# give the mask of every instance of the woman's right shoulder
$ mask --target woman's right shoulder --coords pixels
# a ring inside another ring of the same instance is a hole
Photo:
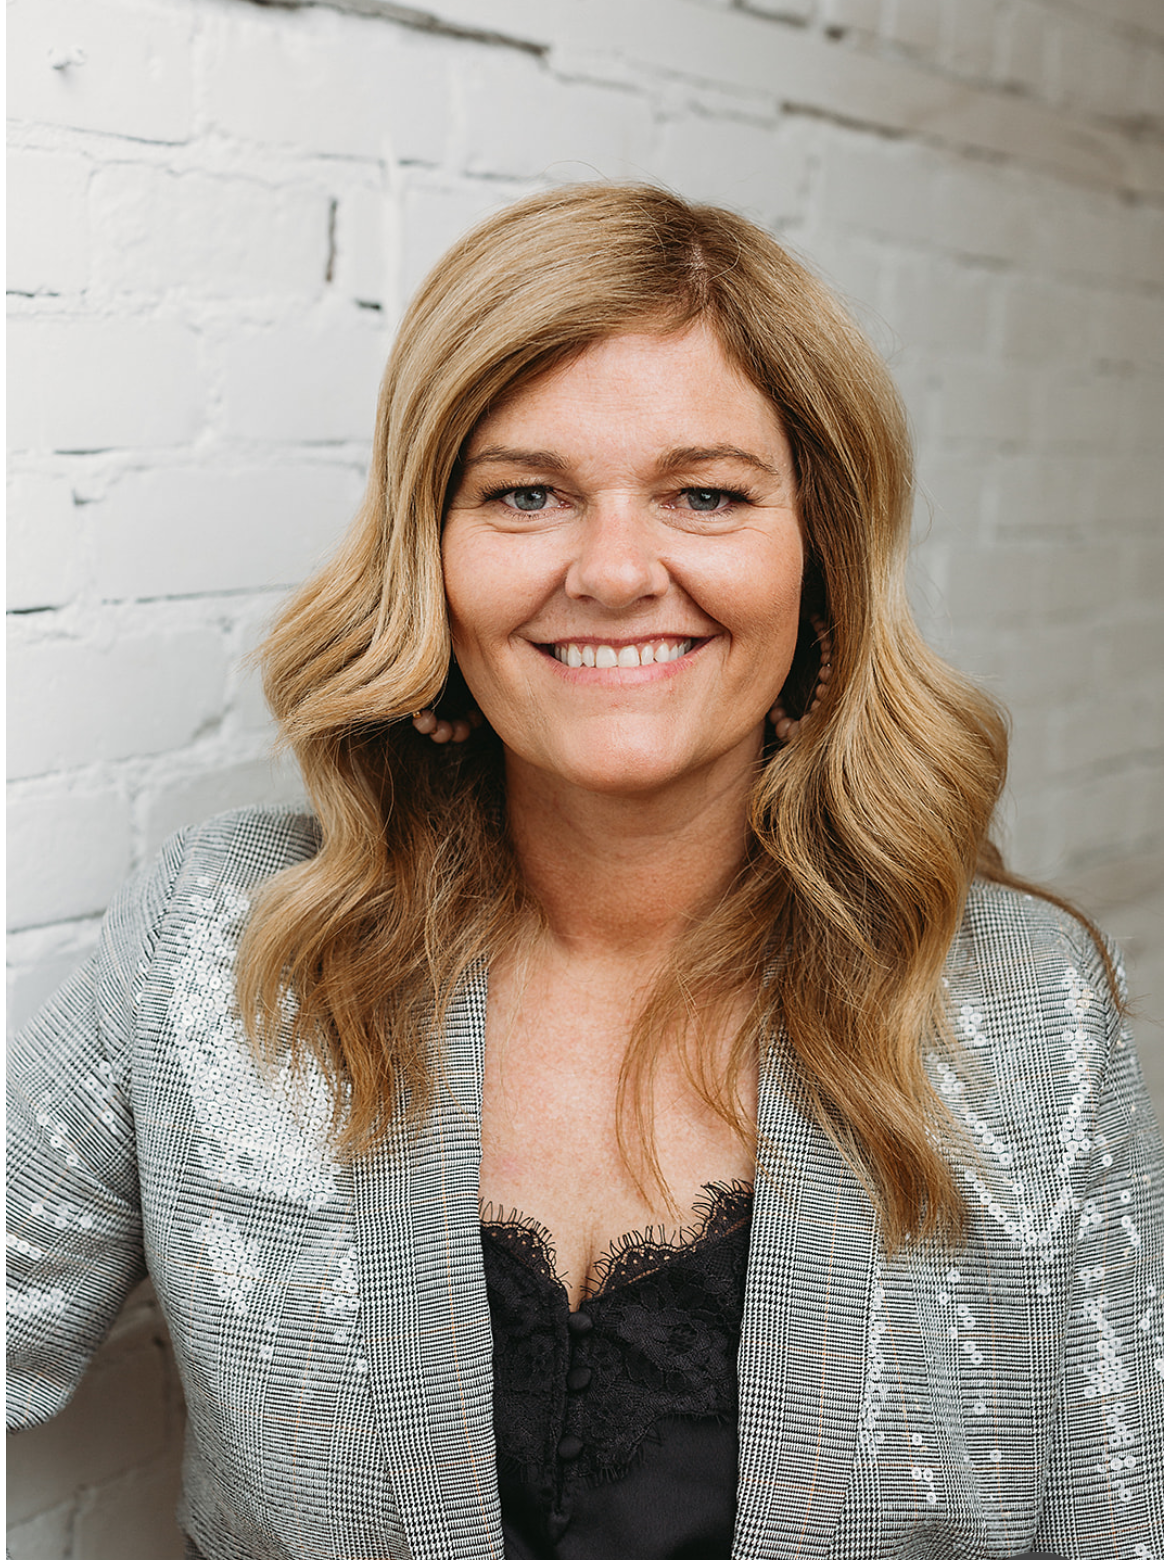
[[[158,1001],[182,984],[184,970],[205,974],[212,963],[231,962],[258,890],[273,876],[312,857],[320,847],[320,826],[310,810],[294,806],[254,807],[226,812],[172,834],[155,855],[118,890],[105,914],[97,946],[88,960],[30,1021],[17,1043],[63,1028],[79,1030],[96,1024],[108,1037],[126,1042]]]
[[[127,918],[157,926],[161,918],[183,907],[199,909],[207,897],[251,897],[267,879],[316,855],[322,836],[317,818],[304,806],[290,805],[271,807],[250,807],[227,811],[179,830],[164,841],[156,856],[127,882],[111,904],[106,925],[115,929]]]
[[[179,831],[163,844],[161,855],[188,873],[193,869],[214,874],[216,881],[231,881],[234,885],[253,887],[278,872],[312,857],[320,847],[321,831],[318,820],[305,805],[291,804],[273,807],[249,807],[227,811]]]

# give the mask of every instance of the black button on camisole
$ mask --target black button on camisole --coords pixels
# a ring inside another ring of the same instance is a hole
[[[708,1186],[699,1226],[677,1243],[628,1235],[614,1246],[581,1308],[571,1312],[547,1235],[530,1221],[483,1212],[482,1237],[494,1346],[494,1417],[506,1557],[516,1560],[729,1560],[733,1539],[737,1467],[737,1354],[742,1320],[751,1214],[751,1188]]]

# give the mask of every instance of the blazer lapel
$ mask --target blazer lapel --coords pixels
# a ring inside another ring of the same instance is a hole
[[[398,1133],[386,1151],[363,1159],[354,1167],[365,1337],[374,1399],[410,1560],[503,1560],[492,1414],[492,1333],[483,1271],[478,1206],[486,973],[479,969],[452,1006],[444,1038],[444,1074],[430,1121],[415,1139]]]
[[[740,1462],[734,1560],[818,1560],[827,1553],[855,1456],[864,1379],[869,1308],[878,1257],[876,1219],[868,1198],[829,1140],[798,1108],[802,1096],[778,1038],[761,1066],[759,1128],[761,1144],[772,1145],[772,1172],[758,1168],[742,1340],[739,1354]]]

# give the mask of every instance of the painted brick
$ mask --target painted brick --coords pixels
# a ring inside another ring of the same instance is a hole
[[[328,245],[328,199],[322,189],[303,186],[278,187],[252,180],[122,163],[101,168],[94,176],[91,193],[95,244],[94,280],[110,290],[146,296],[180,290],[201,296],[312,295],[324,287]]]
[[[116,1480],[85,1493],[78,1506],[72,1560],[181,1560],[188,1551],[177,1524],[176,1513],[181,1486],[181,1456],[176,1446],[170,1455],[129,1471]],[[125,1512],[136,1512],[135,1533],[126,1533]]]
[[[559,181],[589,179],[598,176],[631,177],[644,167],[652,144],[651,109],[643,96],[630,91],[577,82],[558,81],[541,61],[519,52],[505,50],[483,51],[465,47],[459,57],[458,79],[464,142],[456,159],[467,171],[525,178],[548,177]],[[525,106],[523,113],[500,113],[501,101]]]
[[[1093,683],[1095,646],[1084,636],[1070,629],[1034,625],[1029,634],[1025,653],[1013,655],[1005,666],[1002,683],[1002,695],[1012,709],[1020,710],[1036,706],[1047,710],[1079,697],[1085,687]]]
[[[1141,751],[1134,738],[1148,723],[1148,715],[1139,701],[1127,699],[1120,687],[1113,697],[1106,699],[1094,698],[1087,706],[1054,712],[1054,727],[1052,741],[1052,759],[1054,770],[1067,774],[1117,763],[1122,755]],[[1153,751],[1156,742],[1152,741],[1147,746]]]
[[[821,212],[824,219],[851,228],[874,232],[904,245],[937,240],[939,232],[939,195],[946,182],[939,178],[938,162],[931,154],[904,144],[884,145],[859,134],[834,138],[826,147],[822,169]]]
[[[92,793],[67,792],[48,795],[26,794],[8,800],[9,844],[7,867],[8,916],[11,925],[19,928],[101,913],[131,868],[131,836],[129,806],[125,797],[114,790]]]
[[[1124,690],[1132,680],[1141,679],[1145,673],[1154,672],[1161,667],[1163,646],[1161,621],[1152,615],[1145,617],[1137,617],[1112,625],[1104,639],[1104,661],[1103,670],[1104,686]],[[1155,745],[1151,740],[1153,732],[1142,731],[1143,745],[1149,747]]]
[[[334,226],[334,252],[331,283],[340,294],[350,299],[383,305],[393,301],[390,216],[386,191],[354,186],[339,194]]]
[[[1096,71],[1098,56],[1107,53],[1111,39],[1089,21],[1070,12],[1068,7],[1053,16],[1055,76],[1055,97],[1066,104],[1082,104],[1095,112],[1099,111],[1099,94],[1091,79]]]
[[[1043,95],[1047,83],[1048,59],[1048,14],[1042,6],[1026,0],[1019,0],[1004,16],[1000,53],[1001,64],[995,75],[1005,86],[1033,94]]]
[[[408,185],[403,203],[401,277],[402,297],[404,301],[411,297],[431,268],[461,234],[509,202],[513,192],[487,183],[452,186],[415,182]]]
[[[1138,59],[1133,86],[1133,97],[1130,107],[1130,114],[1143,117],[1154,130],[1161,119],[1163,109],[1164,75],[1160,52],[1147,51]]]
[[[1083,102],[1093,112],[1106,119],[1125,119],[1140,111],[1137,98],[1145,52],[1130,41],[1098,32],[1091,45],[1091,65],[1079,72],[1080,90],[1084,92]]]
[[[1093,839],[1100,845],[1119,853],[1148,839],[1158,829],[1162,813],[1157,774],[1142,774],[1140,769],[1127,766],[1087,778],[1068,792],[1065,808],[1065,827],[1069,841]]]
[[[1053,880],[1062,864],[1062,845],[1064,822],[1063,793],[1057,793],[1050,785],[1043,800],[1029,796],[1020,798],[1009,785],[1008,793],[999,810],[1006,856],[1013,869],[1040,882]]]
[[[932,528],[945,533],[956,533],[971,543],[988,517],[991,491],[988,464],[984,458],[972,458],[969,454],[932,449],[923,453],[918,465],[918,481],[927,502],[928,514],[932,515]]]
[[[790,148],[790,142],[775,126],[693,115],[664,124],[654,164],[656,174],[689,198],[732,207],[766,226],[802,213],[807,201],[807,159],[800,147]]]
[[[984,78],[990,75],[996,55],[998,23],[1000,8],[996,0],[961,0],[948,8],[950,31],[946,51],[948,63],[956,72],[967,77]]]
[[[1054,536],[1066,536],[1080,532],[1089,522],[1092,512],[1092,484],[1098,458],[1091,456],[1067,454],[1045,458],[1034,453],[1002,455],[995,461],[993,475],[995,524],[1000,535],[1033,536],[1047,532]]]
[[[1119,548],[1102,542],[1078,547],[1068,546],[1060,550],[1059,558],[1048,557],[1046,567],[1039,581],[1033,608],[1038,614],[1055,619],[1069,619],[1084,626],[1106,611],[1115,611],[1121,588],[1121,560]],[[1090,530],[1091,537],[1100,533]]]
[[[1103,373],[1078,373],[1070,371],[1050,379],[1040,397],[1035,430],[1040,440],[1053,447],[1080,445],[1108,448],[1118,430],[1118,403],[1119,381],[1117,376]]]
[[[1117,386],[1117,410],[1118,444],[1121,449],[1152,454],[1161,450],[1164,430],[1161,379],[1155,374],[1142,372],[1115,376],[1112,382]]]
[[[75,1514],[75,1503],[71,1488],[66,1500],[61,1504],[28,1520],[9,1527],[6,1535],[9,1560],[59,1560],[68,1553]]]
[[[153,791],[148,799],[145,817],[144,842],[148,855],[154,853],[173,832],[230,809],[255,805],[273,805],[304,800],[304,788],[294,762],[285,756],[280,759],[257,759],[250,762],[222,765],[204,774],[193,775],[186,773],[180,778]]]
[[[839,26],[864,35],[874,36],[880,31],[882,19],[882,0],[825,0],[824,17],[828,25]]]
[[[7,162],[7,288],[8,292],[63,294],[84,290],[89,277],[89,237],[86,210],[86,193],[91,167],[84,159],[60,154],[11,149]]]
[[[949,577],[948,607],[957,624],[970,630],[976,630],[979,624],[1014,624],[1036,611],[1038,597],[1051,564],[1047,550],[1039,546],[1021,547],[1002,545],[993,549],[957,548],[951,562]]]
[[[1145,270],[1145,260],[1132,252],[1140,230],[1141,216],[1137,211],[1127,214],[1129,220],[1123,220],[1121,203],[1094,193],[1074,192],[1062,187],[1048,186],[1037,190],[1032,223],[1031,258],[1035,268],[1055,277],[1082,277],[1109,282],[1135,278]]]
[[[1009,357],[1053,364],[1067,360],[1084,363],[1087,347],[1101,335],[1101,322],[1109,303],[1097,290],[1058,285],[1029,277],[1011,279],[1005,290],[997,348]]]
[[[941,369],[942,389],[940,404],[939,435],[945,438],[1021,441],[1026,435],[1030,419],[1030,384],[1027,374],[1004,364],[987,365],[973,362],[946,363]]]
[[[1159,535],[1163,500],[1160,464],[1149,461],[1137,461],[1113,452],[1106,452],[1097,457],[1084,475],[1090,492],[1089,506],[1095,521],[1103,530],[1113,534],[1119,526],[1144,531],[1150,535]]]
[[[417,40],[401,27],[319,9],[264,12],[231,6],[218,9],[208,17],[200,77],[205,111],[218,130],[241,141],[301,148],[312,154],[438,164],[444,157],[452,114],[446,50],[436,42]]]
[[[7,493],[7,558],[6,587],[8,610],[25,611],[60,605],[75,597],[83,579],[82,534],[82,511],[74,503],[70,479],[39,472],[16,474],[9,477]]]
[[[946,247],[964,255],[1002,261],[1022,261],[1031,249],[1032,205],[1016,187],[1012,173],[1002,170],[992,171],[972,165],[961,165],[950,170],[941,184],[938,235]]]
[[[895,0],[893,12],[886,30],[889,38],[910,52],[922,56],[934,56],[940,44],[943,12],[937,0]]]
[[[181,324],[163,320],[119,319],[54,321],[23,317],[10,322],[8,340],[10,382],[20,385],[21,394],[9,400],[9,437],[12,448],[70,451],[177,444],[193,439],[202,421],[204,393],[193,330]]]
[[[790,21],[807,21],[814,15],[814,0],[739,0],[739,8],[753,13]]]
[[[224,465],[131,471],[112,487],[105,501],[88,507],[95,530],[94,592],[104,599],[147,598],[293,586],[306,576],[339,541],[356,508],[363,486],[361,471],[354,466],[290,463],[274,467],[233,469]]]
[[[1011,784],[1017,793],[1030,793],[1050,784],[1052,776],[1052,739],[1048,712],[1031,710],[1024,719],[1013,722],[1010,756],[1010,772]]]
[[[316,315],[311,322],[286,322],[265,329],[237,330],[215,350],[222,388],[217,417],[225,435],[231,438],[321,444],[353,440],[367,446],[372,438],[377,392],[389,344],[387,331],[349,323],[341,312]]]
[[[161,142],[183,142],[190,134],[192,119],[192,38],[196,13],[187,7],[174,10],[111,4],[106,0],[19,0],[8,8],[8,113],[12,118]],[[53,61],[73,60],[58,70]]]
[[[241,611],[236,630],[236,653],[229,680],[228,709],[230,726],[240,742],[247,744],[249,757],[257,751],[257,736],[263,738],[262,752],[275,740],[276,730],[262,690],[260,671],[251,659],[252,653],[262,645],[285,599],[283,594],[260,599]]]
[[[940,267],[937,262],[923,257],[914,257],[896,268],[889,318],[905,339],[915,345],[943,349],[956,356],[980,352],[988,346],[994,283],[984,271],[963,267]]]
[[[65,770],[109,760],[162,752],[187,743],[220,712],[226,667],[222,638],[210,630],[123,637],[110,644],[64,641],[28,644],[10,653],[9,738],[10,774],[15,778]]]
[[[1082,328],[1087,327],[1095,356],[1104,362],[1150,366],[1160,365],[1162,356],[1162,308],[1158,299],[1137,292],[1102,297]]]
[[[1162,528],[1156,507],[1151,510],[1151,523],[1148,528],[1148,536],[1119,542],[1115,536],[1111,543],[1117,554],[1119,575],[1118,598],[1122,602],[1155,606],[1161,603],[1163,564]],[[1111,528],[1108,523],[1103,528],[1108,532]]]

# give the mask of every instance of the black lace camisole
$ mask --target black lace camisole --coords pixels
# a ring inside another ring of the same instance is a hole
[[[749,1186],[707,1186],[698,1226],[673,1242],[634,1234],[615,1242],[578,1310],[571,1311],[548,1235],[529,1220],[482,1210],[482,1242],[493,1333],[494,1417],[506,1560],[729,1560],[733,1539],[737,1467],[737,1357],[746,1282],[752,1194]]]

